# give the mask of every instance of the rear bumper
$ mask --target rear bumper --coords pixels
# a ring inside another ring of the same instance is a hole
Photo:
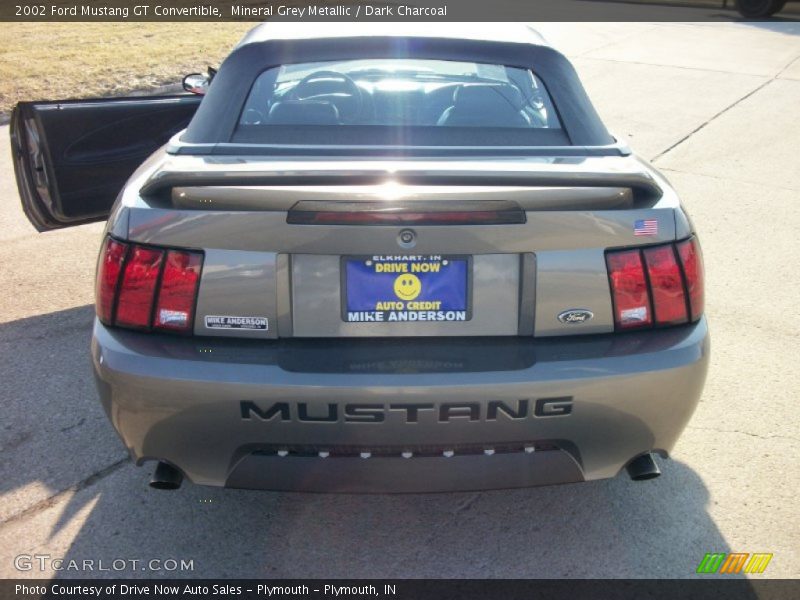
[[[614,477],[632,458],[650,450],[668,454],[691,416],[700,397],[708,364],[709,345],[706,321],[694,325],[649,332],[550,339],[497,338],[465,339],[276,340],[268,341],[173,337],[109,329],[95,322],[92,352],[100,398],[112,422],[137,463],[162,459],[180,468],[192,482],[208,485],[283,490],[362,492],[406,492],[506,488]]]

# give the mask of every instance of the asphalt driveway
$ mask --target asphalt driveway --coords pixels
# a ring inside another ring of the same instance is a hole
[[[704,396],[671,461],[661,461],[663,477],[637,484],[623,476],[609,481],[525,490],[435,495],[353,496],[224,491],[186,485],[176,493],[157,492],[146,487],[152,468],[134,468],[96,400],[88,353],[92,314],[94,265],[103,224],[37,235],[20,211],[6,142],[0,145],[0,392],[4,411],[0,432],[0,577],[51,577],[52,569],[17,571],[14,557],[34,554],[80,560],[192,560],[194,570],[156,574],[217,577],[689,577],[706,551],[770,552],[775,555],[763,577],[800,577],[799,429],[800,373],[796,361],[800,339],[798,262],[800,254],[800,25],[793,23],[755,24],[545,24],[539,29],[573,59],[602,116],[617,134],[627,137],[638,152],[656,162],[679,190],[702,237],[707,269],[708,313],[712,330],[712,364]],[[153,576],[138,565],[119,571],[100,571],[94,575]],[[71,570],[60,576],[92,575]]]

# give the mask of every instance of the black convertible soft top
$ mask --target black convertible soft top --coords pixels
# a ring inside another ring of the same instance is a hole
[[[533,70],[545,85],[572,146],[607,146],[615,142],[601,121],[568,59],[532,34],[530,42],[524,41],[517,35],[508,35],[513,41],[483,40],[479,39],[412,35],[398,35],[267,38],[256,28],[225,60],[181,141],[190,144],[212,145],[230,143],[233,139],[241,112],[255,79],[266,69],[286,64],[370,58],[398,58],[431,59],[496,64]],[[193,153],[190,146],[183,148],[181,153]]]

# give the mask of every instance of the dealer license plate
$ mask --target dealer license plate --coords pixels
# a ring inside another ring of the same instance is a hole
[[[342,315],[345,322],[454,322],[471,320],[469,279],[471,267],[471,257],[459,256],[411,256],[396,256],[344,257],[342,269],[343,306]]]

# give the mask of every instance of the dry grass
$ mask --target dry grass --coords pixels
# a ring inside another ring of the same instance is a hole
[[[190,72],[204,71],[207,65],[217,66],[253,23],[210,23],[4,23],[0,44],[0,114],[6,113],[20,100],[60,99],[119,95],[136,90],[145,90],[180,82],[183,75]]]

